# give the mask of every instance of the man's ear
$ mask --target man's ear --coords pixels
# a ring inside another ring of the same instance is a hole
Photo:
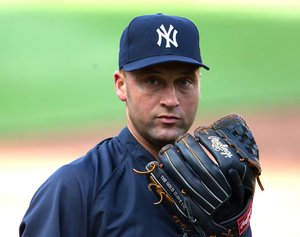
[[[114,80],[115,90],[116,94],[121,101],[126,101],[126,90],[125,75],[119,71],[116,71],[114,74]]]

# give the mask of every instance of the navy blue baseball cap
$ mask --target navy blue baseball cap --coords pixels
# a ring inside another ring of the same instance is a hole
[[[169,62],[182,62],[197,65],[208,70],[209,68],[201,62],[202,61],[199,44],[200,44],[199,33],[197,28],[194,23],[187,19],[181,17],[162,14],[138,16],[133,19],[123,32],[120,42],[119,61],[119,69],[130,71],[141,69],[152,65]]]

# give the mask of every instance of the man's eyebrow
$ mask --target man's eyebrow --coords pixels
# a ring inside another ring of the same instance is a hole
[[[177,75],[182,76],[186,76],[196,78],[197,76],[196,70],[186,70],[188,71],[183,71],[179,72],[179,74]]]

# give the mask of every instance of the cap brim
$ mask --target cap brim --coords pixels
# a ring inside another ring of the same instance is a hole
[[[165,55],[161,56],[158,56],[150,57],[131,62],[124,65],[121,67],[126,71],[132,71],[141,69],[146,67],[151,66],[158,64],[170,62],[180,62],[192,64],[197,65],[206,69],[209,70],[209,67],[194,59],[188,57],[171,55]]]

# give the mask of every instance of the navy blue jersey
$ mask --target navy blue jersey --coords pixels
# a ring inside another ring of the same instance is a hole
[[[154,193],[147,189],[148,182],[145,176],[134,173],[132,169],[144,170],[146,164],[155,158],[136,141],[127,128],[124,128],[118,136],[103,141],[96,146],[81,158],[60,168],[43,183],[34,196],[20,226],[20,236],[25,237],[157,237],[178,237],[184,234],[170,217],[162,205],[153,205],[158,200]]]

